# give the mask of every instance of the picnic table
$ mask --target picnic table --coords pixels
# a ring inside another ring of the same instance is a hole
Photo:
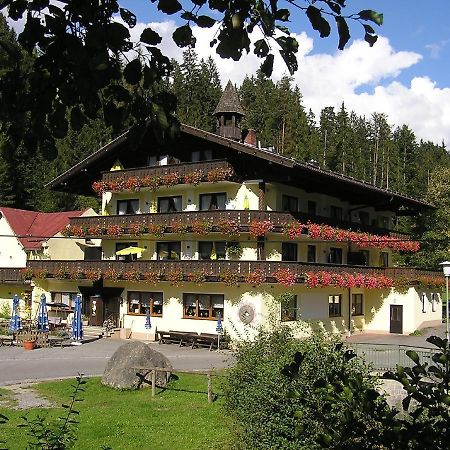
[[[13,336],[11,335],[0,335],[0,346],[2,346],[8,344],[11,346],[13,345]]]
[[[168,331],[156,330],[155,334],[155,338],[160,344],[165,343],[178,343],[180,347],[183,345],[190,345],[191,348],[198,347],[207,347],[211,351],[214,347],[217,348],[218,340],[218,334],[201,333],[180,331],[170,330]]]

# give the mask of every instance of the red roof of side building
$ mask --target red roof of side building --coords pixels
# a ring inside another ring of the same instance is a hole
[[[24,210],[5,207],[0,207],[0,212],[5,218],[16,236],[26,250],[36,249],[41,248],[42,242],[62,231],[69,222],[69,217],[77,217],[82,215],[84,211],[73,211],[48,213]]]

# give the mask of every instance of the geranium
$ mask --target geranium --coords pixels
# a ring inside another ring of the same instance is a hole
[[[47,278],[49,275],[49,271],[46,269],[38,269],[33,272],[33,276],[34,278],[43,279]]]
[[[66,237],[68,237],[72,236],[73,233],[72,228],[70,224],[69,224],[64,227],[64,228],[61,232],[62,235]]]
[[[161,182],[163,186],[168,186],[168,187],[177,185],[180,181],[180,177],[177,171],[173,173],[170,173],[163,176],[161,180]]]
[[[97,181],[92,183],[92,190],[98,195],[102,195],[103,193],[107,191],[107,187],[108,187],[105,182],[101,181]]]
[[[201,170],[197,170],[192,172],[185,174],[183,179],[185,184],[190,184],[197,185],[203,180],[204,176],[205,176],[203,171]]]
[[[71,226],[71,235],[74,236],[84,237],[86,235],[87,229],[87,228],[79,226]]]
[[[193,222],[191,226],[192,230],[192,232],[197,233],[195,234],[205,235],[211,232],[212,230],[212,224],[210,221],[204,220],[198,220]]]
[[[101,236],[103,233],[103,229],[101,225],[92,225],[94,226],[89,226],[87,230],[87,234],[91,236]]]
[[[166,281],[168,281],[171,285],[176,286],[178,286],[183,283],[184,277],[183,273],[181,269],[173,269],[175,270],[168,271],[165,276]]]
[[[240,278],[238,274],[238,273],[235,272],[227,269],[227,270],[222,271],[219,276],[220,277],[220,281],[224,283],[227,286],[236,286],[239,282]]]
[[[216,168],[208,171],[207,177],[207,181],[210,182],[216,182],[223,181],[231,179],[234,175],[234,170],[231,168]]]
[[[335,236],[335,229],[332,227],[328,225],[322,225],[321,230],[321,238],[325,240],[334,240]]]
[[[114,225],[109,225],[106,230],[107,235],[114,236],[120,236],[123,232],[124,231],[122,227],[118,225],[116,225],[112,224]]]
[[[123,274],[122,273],[122,272],[115,269],[109,269],[104,272],[103,277],[105,279],[113,281],[117,281],[121,279]]]
[[[156,272],[154,272],[148,271],[150,272],[145,272],[143,275],[144,280],[150,284],[156,285],[160,280],[161,278],[160,274]]]
[[[29,280],[32,279],[33,275],[33,270],[30,268],[25,268],[21,270],[21,274],[23,279],[25,280]]]
[[[262,284],[266,281],[266,274],[260,269],[258,269],[245,275],[245,281],[250,284],[254,286],[258,286]]]
[[[162,237],[165,231],[165,225],[161,224],[149,224],[147,228],[148,228],[148,233],[151,234],[155,235],[157,237]]]
[[[321,236],[321,227],[320,225],[309,222],[307,224],[308,234],[310,238],[315,239],[320,238]]]
[[[252,236],[257,237],[263,237],[265,236],[274,229],[274,224],[267,220],[265,221],[251,221],[249,225],[249,231]]]
[[[284,223],[282,226],[283,230],[283,233],[287,235],[290,239],[294,239],[299,237],[302,235],[305,225],[302,224],[296,221],[288,223]]]
[[[187,277],[189,282],[192,282],[197,284],[201,284],[207,281],[207,276],[208,276],[207,272],[203,270],[198,270],[200,271],[196,271],[189,273],[188,273]]]
[[[140,223],[133,223],[129,225],[128,226],[128,233],[133,235],[138,236],[144,234],[146,231],[146,226]]]
[[[176,233],[181,234],[186,233],[188,230],[188,225],[178,222],[172,222],[170,225],[170,229],[172,233]]]
[[[99,280],[102,276],[102,273],[100,269],[88,269],[84,271],[84,276],[85,274],[86,279],[90,280],[95,281]]]
[[[142,187],[150,188],[153,192],[161,186],[161,177],[159,177],[145,176],[142,180]]]
[[[125,280],[132,281],[140,281],[142,277],[142,273],[138,270],[134,269],[133,270],[127,271],[123,273],[123,277]]]
[[[80,269],[76,269],[71,271],[70,270],[69,277],[70,279],[79,280],[83,279],[85,276],[84,272]]]
[[[54,278],[62,279],[66,279],[69,278],[69,273],[65,268],[61,267],[59,268],[58,268],[56,272],[53,273]]]
[[[240,227],[239,223],[235,220],[231,219],[220,219],[215,225],[216,228],[218,232],[228,235],[232,236],[234,235],[238,235],[240,231]]]
[[[291,286],[295,284],[297,279],[297,278],[296,274],[291,271],[290,269],[280,268],[273,272],[272,275],[276,280],[278,283],[284,286]]]
[[[340,272],[333,272],[322,271],[318,272],[307,272],[304,277],[306,288],[327,287],[331,286],[337,288],[353,288],[355,287],[369,289],[386,289],[392,287],[394,284],[394,280],[384,275]]]
[[[134,191],[136,192],[140,190],[143,185],[142,179],[139,177],[129,177],[124,180],[124,186],[125,190],[129,190]]]

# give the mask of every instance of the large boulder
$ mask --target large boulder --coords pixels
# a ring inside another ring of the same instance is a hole
[[[104,385],[118,389],[136,389],[151,385],[151,371],[147,370],[138,370],[133,367],[155,367],[173,369],[170,361],[162,354],[142,342],[136,341],[126,343],[117,349],[107,364],[101,381]],[[156,385],[160,387],[165,387],[170,376],[170,372],[157,372],[156,379]]]

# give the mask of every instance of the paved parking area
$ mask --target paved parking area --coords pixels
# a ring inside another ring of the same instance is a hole
[[[32,381],[60,378],[73,377],[80,373],[90,376],[102,375],[108,360],[119,346],[127,342],[122,340],[101,339],[96,341],[79,346],[45,348],[26,351],[19,347],[12,347],[6,346],[0,347],[0,386]],[[202,370],[213,368],[223,368],[230,364],[231,359],[229,351],[210,351],[206,349],[194,349],[167,344],[149,343],[152,347],[165,355],[171,362],[175,369]]]

